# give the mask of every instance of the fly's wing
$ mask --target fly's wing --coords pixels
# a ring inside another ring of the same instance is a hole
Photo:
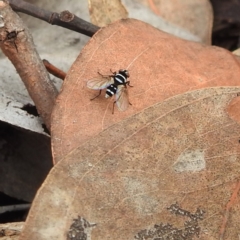
[[[114,78],[110,76],[108,77],[101,76],[94,78],[90,79],[87,83],[87,87],[91,89],[98,90],[104,89],[106,88],[113,83],[114,83]]]
[[[127,87],[123,85],[119,85],[117,90],[116,97],[116,104],[118,108],[120,111],[124,111],[128,108],[129,104],[128,92]]]

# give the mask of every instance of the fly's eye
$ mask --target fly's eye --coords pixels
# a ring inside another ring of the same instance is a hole
[[[119,72],[121,74],[123,74],[127,76],[128,78],[130,76],[128,70],[120,69]]]

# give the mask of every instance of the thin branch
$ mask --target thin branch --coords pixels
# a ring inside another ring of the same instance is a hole
[[[43,63],[45,66],[48,72],[56,77],[61,79],[64,80],[66,76],[66,73],[56,67],[48,61],[45,59],[41,60],[43,61]]]
[[[91,37],[92,36],[100,29],[99,27],[88,22],[78,17],[66,10],[60,13],[51,12],[47,10],[43,9],[40,8],[34,5],[21,0],[9,0],[10,5],[14,11],[21,12],[42,20],[47,22],[53,25],[57,25],[66,28],[83,34]]]
[[[21,19],[11,8],[8,3],[4,1],[0,1],[0,25],[2,26],[0,29],[0,46],[3,52],[10,60],[15,67],[26,87],[30,96],[34,102],[39,113],[47,127],[50,131],[51,119],[51,115],[54,104],[58,93],[56,89],[50,79],[49,75],[38,54],[36,51],[32,38],[29,31]]]

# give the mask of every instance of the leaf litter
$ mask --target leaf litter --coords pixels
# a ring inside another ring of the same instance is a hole
[[[194,89],[218,86],[239,86],[239,65],[234,56],[229,52],[223,49],[199,44],[183,40],[158,30],[147,24],[137,20],[128,19],[119,21],[100,30],[89,42],[85,47],[69,71],[57,100],[52,116],[52,145],[54,161],[57,162],[68,153],[79,146],[92,137],[97,135],[101,131],[118,122],[156,103],[168,98]],[[129,80],[134,87],[129,88],[129,101],[133,104],[124,112],[115,111],[112,115],[112,104],[111,99],[106,100],[103,95],[93,101],[89,101],[97,94],[94,90],[87,89],[86,84],[88,80],[97,76],[98,72],[108,75],[113,71],[117,71],[120,69],[125,69],[129,70],[130,76]]]
[[[85,237],[85,230],[90,228],[89,235],[93,240],[104,239],[134,239],[146,230],[154,226],[168,227],[178,232],[185,233],[190,220],[197,213],[202,214],[194,228],[194,234],[185,239],[189,240],[198,235],[200,239],[219,239],[222,222],[222,215],[226,206],[231,215],[224,229],[224,236],[228,239],[235,239],[239,230],[239,201],[232,205],[233,210],[227,204],[235,189],[240,170],[239,165],[239,155],[240,151],[239,138],[240,125],[231,119],[225,110],[230,102],[240,91],[240,87],[218,87],[192,91],[172,97],[143,110],[123,120],[103,131],[70,153],[52,169],[43,185],[40,189],[34,201],[24,229],[20,239],[43,239],[47,236],[52,239],[65,239],[70,230],[70,226],[78,219]],[[154,230],[155,236],[158,230]],[[189,157],[183,158],[184,154]]]
[[[196,1],[188,0],[170,0],[166,1],[160,0],[155,0],[153,4],[152,1],[148,1],[153,11],[158,15],[169,22],[190,32],[194,35],[199,37],[201,40],[201,42],[206,44],[211,45],[211,37],[213,21],[213,12],[210,0],[194,0]]]

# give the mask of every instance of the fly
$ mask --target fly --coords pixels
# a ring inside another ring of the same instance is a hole
[[[100,96],[102,89],[106,89],[105,98],[107,98],[111,97],[115,94],[115,100],[113,104],[113,107],[112,114],[114,113],[114,109],[115,103],[120,111],[125,111],[131,103],[129,102],[127,86],[133,87],[130,84],[130,81],[126,80],[130,77],[128,70],[120,70],[117,72],[113,72],[113,74],[111,75],[102,75],[102,74],[98,72],[100,76],[89,80],[87,83],[87,87],[91,89],[98,90],[100,90],[99,94],[90,100],[93,100],[98,97]]]

